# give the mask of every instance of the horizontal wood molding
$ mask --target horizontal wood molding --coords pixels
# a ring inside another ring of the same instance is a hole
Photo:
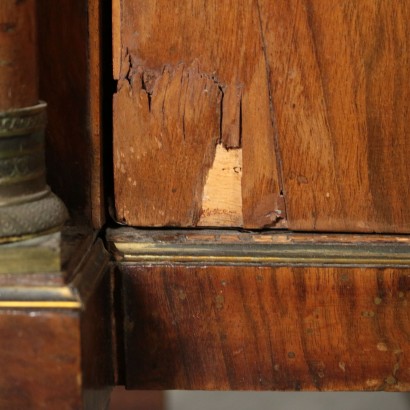
[[[59,309],[80,310],[82,305],[81,301],[74,291],[68,287],[56,288],[40,288],[35,287],[28,289],[0,288],[0,309]]]
[[[410,294],[410,238],[406,236],[315,234],[225,231],[221,230],[141,230],[129,228],[120,228],[107,231],[107,243],[117,262],[117,281],[120,285],[123,312],[121,326],[125,351],[125,377],[127,389],[302,390],[377,390],[404,391],[410,389],[410,327],[408,301]]]
[[[340,266],[395,267],[410,266],[410,238],[406,236],[314,234],[296,234],[284,231],[275,233],[269,232],[258,233],[217,230],[190,231],[186,230],[140,230],[129,228],[108,230],[107,240],[111,251],[116,259],[121,262],[162,264],[175,263],[235,265]]]

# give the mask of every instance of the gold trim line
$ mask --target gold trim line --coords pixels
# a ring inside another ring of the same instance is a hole
[[[207,263],[213,262],[224,263],[254,263],[267,264],[271,263],[280,264],[318,264],[357,265],[381,265],[404,266],[410,266],[410,259],[390,259],[368,258],[337,258],[315,257],[302,257],[286,258],[282,257],[234,256],[203,256],[197,255],[191,256],[185,255],[181,256],[163,255],[140,255],[124,254],[123,262],[161,262],[165,263],[168,262]]]
[[[82,305],[80,301],[65,301],[67,302],[61,301],[0,301],[0,308],[27,309],[80,309]]]

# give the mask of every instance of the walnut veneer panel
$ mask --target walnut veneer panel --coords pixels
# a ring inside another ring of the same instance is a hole
[[[408,390],[410,386],[410,327],[408,302],[410,285],[410,269],[329,267],[286,267],[161,265],[124,263],[119,265],[124,300],[123,327],[125,346],[126,381],[128,388],[150,389],[287,390]]]
[[[409,57],[410,35],[410,5],[409,1],[371,0],[356,1],[352,0],[329,1],[325,0],[273,1],[261,0],[261,16],[268,62],[271,69],[270,83],[282,157],[283,172],[289,227],[298,230],[318,230],[404,232],[410,232],[409,184],[410,174],[409,104],[410,94],[410,62]]]
[[[222,1],[115,0],[114,5],[114,77],[119,81],[114,99],[114,157],[116,218],[130,225],[151,226],[241,226],[252,228],[287,226],[295,230],[378,232],[410,232],[409,189],[408,181],[410,176],[408,126],[409,76],[410,6],[407,1],[373,0],[354,1],[300,0],[261,0]]]
[[[74,312],[10,311],[0,311],[0,332],[2,340],[2,348],[0,352],[0,364],[3,370],[0,375],[0,407],[12,410],[25,409],[44,409],[57,408],[67,410],[81,409],[81,389],[82,385],[81,376],[80,334],[78,324],[78,315]]]

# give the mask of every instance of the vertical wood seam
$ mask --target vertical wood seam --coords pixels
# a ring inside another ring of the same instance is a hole
[[[112,0],[112,40],[113,68],[112,73],[114,79],[118,80],[121,72],[122,58],[121,59],[122,53],[121,26],[122,18],[122,0]]]
[[[268,62],[266,43],[263,27],[261,12],[260,7],[259,0],[255,0],[257,9],[260,32],[261,39],[265,64],[266,74],[266,79],[269,98],[269,102],[270,118],[273,131],[273,136],[275,152],[277,173],[279,188],[280,189],[279,196],[283,197],[284,208],[285,214],[285,220],[287,216],[287,210],[286,197],[284,188],[283,171],[282,162],[279,144],[278,128],[275,119],[275,113],[272,96],[272,91],[270,81],[271,74]]]

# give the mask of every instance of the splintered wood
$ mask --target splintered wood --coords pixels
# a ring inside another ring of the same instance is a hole
[[[113,70],[117,85],[114,101],[114,178],[116,219],[123,223],[138,226],[210,226],[358,232],[410,232],[410,179],[408,128],[408,103],[410,96],[409,30],[410,6],[407,1],[374,0],[329,2],[325,0],[258,0],[208,0],[114,0],[113,5]]]
[[[139,72],[131,74],[130,84],[124,80],[114,100],[114,110],[121,119],[115,122],[115,169],[117,174],[124,175],[121,184],[116,184],[116,200],[125,205],[138,201],[136,205],[138,212],[134,215],[135,207],[124,206],[122,217],[126,222],[133,221],[138,224],[151,226],[174,225],[195,226],[200,218],[203,187],[208,171],[212,165],[219,138],[221,91],[213,79],[201,74],[195,65],[187,68],[182,64],[175,68],[165,67],[157,79],[153,73]]]
[[[118,90],[114,97],[114,151],[115,205],[117,219],[127,224],[141,226],[236,226],[255,227],[284,226],[285,208],[280,209],[281,218],[273,217],[281,200],[269,96],[267,71],[256,9],[251,0],[246,3],[191,0],[182,6],[179,1],[114,1],[114,75],[118,80]]]

